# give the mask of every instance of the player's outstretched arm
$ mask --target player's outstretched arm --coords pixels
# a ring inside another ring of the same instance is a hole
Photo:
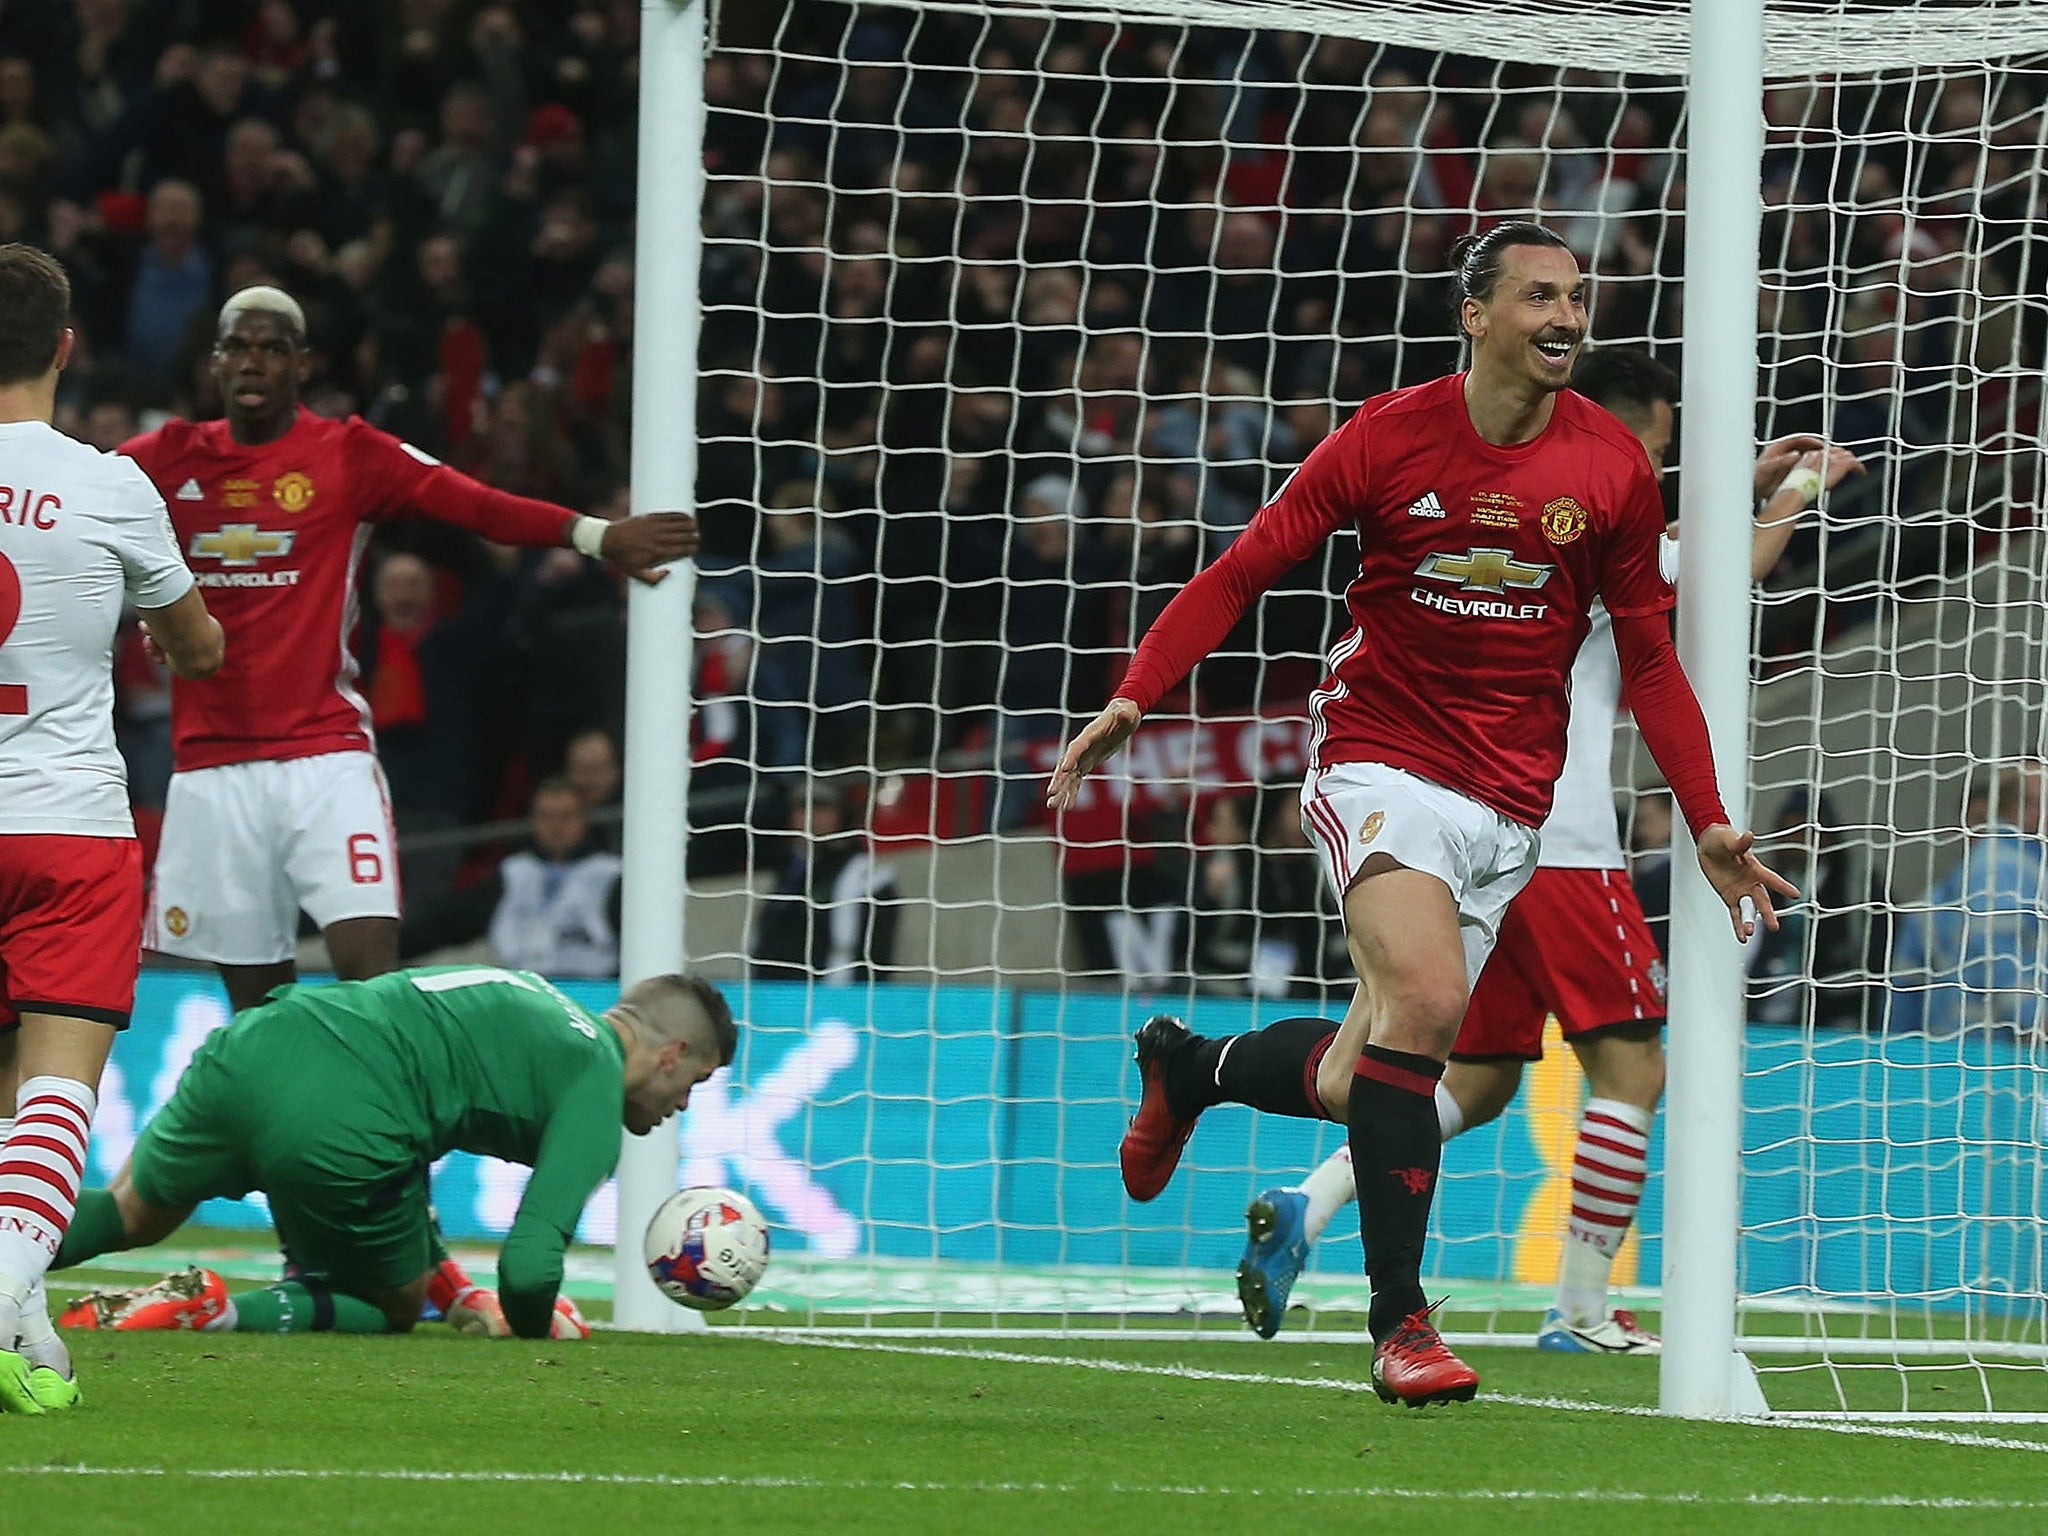
[[[1140,643],[1115,698],[1069,745],[1049,783],[1047,805],[1057,811],[1072,807],[1082,779],[1128,741],[1145,713],[1221,643],[1249,606],[1337,530],[1353,521],[1367,504],[1364,448],[1355,417],[1317,447],[1223,554],[1200,572],[1165,606]]]
[[[653,586],[665,577],[665,565],[697,554],[700,533],[694,515],[680,511],[656,511],[609,522],[545,501],[514,495],[480,483],[367,424],[359,424],[351,441],[351,461],[364,481],[378,516],[419,515],[465,527],[493,541],[520,547],[572,547],[589,557],[613,560],[637,581]]]
[[[1831,490],[1850,474],[1865,474],[1865,466],[1851,450],[1802,434],[1776,440],[1767,446],[1757,462],[1755,480],[1760,507],[1752,540],[1752,580],[1763,581],[1775,567],[1790,540],[1803,513],[1817,501],[1823,490]]]
[[[499,1292],[504,1320],[512,1334],[526,1338],[556,1337],[557,1305],[566,1251],[588,1199],[616,1167],[620,1146],[619,1081],[615,1067],[610,1073],[594,1069],[564,1091],[546,1125],[526,1189],[500,1253]]]
[[[193,588],[165,607],[141,610],[141,627],[146,648],[162,659],[180,678],[199,679],[211,676],[221,668],[225,655],[224,633],[220,624],[210,613],[198,588]]]
[[[1109,704],[1067,747],[1051,778],[1046,804],[1053,810],[1066,810],[1074,804],[1082,779],[1109,758],[1133,736],[1143,716],[1134,700],[1119,697],[1111,700]]]

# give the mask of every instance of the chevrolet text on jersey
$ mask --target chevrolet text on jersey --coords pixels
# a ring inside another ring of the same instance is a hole
[[[1361,563],[1345,594],[1352,627],[1332,652],[1329,677],[1310,697],[1315,767],[1371,761],[1417,774],[1533,827],[1545,819],[1566,750],[1570,670],[1598,599],[1620,618],[1663,613],[1675,600],[1657,562],[1664,507],[1646,454],[1622,423],[1569,390],[1559,393],[1549,426],[1527,443],[1489,444],[1474,429],[1463,399],[1463,374],[1371,399],[1316,449],[1217,562],[1196,576],[1147,633],[1118,692],[1146,711],[1224,637],[1256,597],[1342,529],[1357,531]],[[1513,624],[1513,640],[1503,642],[1502,620]]]
[[[350,647],[358,609],[357,572],[373,524],[398,515],[430,515],[505,542],[544,546],[559,540],[570,516],[566,510],[483,487],[357,418],[330,421],[301,408],[284,435],[264,444],[238,444],[224,422],[173,422],[122,445],[158,488],[174,488],[169,506],[178,539],[228,636],[227,659],[219,674],[201,681],[174,680],[172,718],[176,767],[183,770],[372,749],[369,709],[355,685],[358,668]]]

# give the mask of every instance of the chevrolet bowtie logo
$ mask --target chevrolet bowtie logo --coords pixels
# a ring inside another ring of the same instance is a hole
[[[1458,584],[1461,591],[1478,591],[1501,593],[1509,588],[1535,589],[1544,585],[1554,572],[1554,566],[1525,563],[1516,559],[1511,551],[1494,548],[1478,548],[1461,555],[1432,553],[1417,567],[1417,576]]]
[[[225,567],[247,567],[256,565],[261,558],[283,556],[292,549],[294,532],[264,530],[252,523],[226,524],[214,532],[195,534],[188,550],[191,556],[217,558]]]

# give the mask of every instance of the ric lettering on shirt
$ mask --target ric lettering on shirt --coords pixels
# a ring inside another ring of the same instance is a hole
[[[48,531],[56,526],[53,514],[62,509],[62,501],[54,494],[39,492],[32,487],[18,487],[0,484],[0,521],[17,526],[31,526]]]

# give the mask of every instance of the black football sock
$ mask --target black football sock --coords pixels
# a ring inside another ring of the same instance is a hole
[[[1328,1119],[1314,1087],[1316,1072],[1337,1030],[1329,1020],[1305,1017],[1286,1019],[1246,1034],[1201,1041],[1169,1087],[1180,1095],[1175,1102],[1206,1108],[1219,1103],[1240,1103],[1268,1113],[1297,1118]]]
[[[1407,1316],[1426,1306],[1419,1275],[1442,1150],[1434,1092],[1445,1067],[1429,1057],[1366,1045],[1352,1082],[1348,1125],[1367,1271],[1371,1285],[1370,1331],[1376,1343],[1385,1340]]]

